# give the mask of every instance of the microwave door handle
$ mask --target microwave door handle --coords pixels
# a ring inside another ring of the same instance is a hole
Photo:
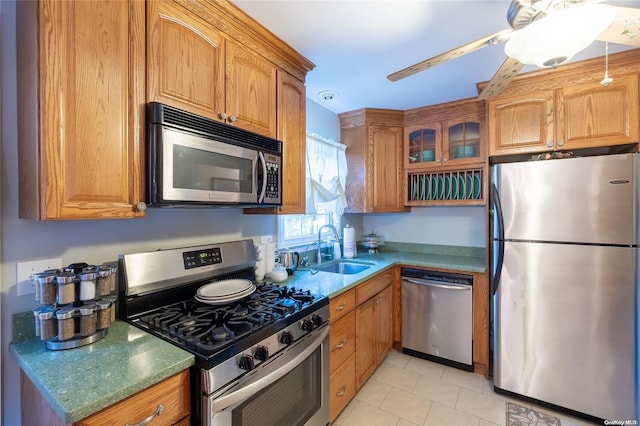
[[[258,198],[258,203],[263,204],[266,193],[267,181],[267,168],[265,159],[263,153],[259,151],[258,156],[258,163],[262,164],[263,178],[262,187],[260,191],[260,194]],[[255,185],[257,185],[257,173],[255,173],[254,178],[256,181]],[[256,168],[260,166],[257,163]]]

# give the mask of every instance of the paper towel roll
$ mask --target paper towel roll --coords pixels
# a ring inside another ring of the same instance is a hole
[[[343,230],[343,258],[352,258],[356,257],[356,248],[355,233],[355,229],[347,225]]]

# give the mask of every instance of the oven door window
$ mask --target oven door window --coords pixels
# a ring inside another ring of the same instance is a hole
[[[215,202],[257,202],[257,186],[256,165],[258,153],[253,150],[219,142],[180,132],[167,129],[163,129],[163,199],[168,200],[173,200]]]
[[[322,402],[322,364],[321,348],[318,348],[313,354],[279,380],[257,394],[251,397],[233,409],[231,416],[233,426],[280,426],[285,425],[292,426],[303,425],[320,409]]]

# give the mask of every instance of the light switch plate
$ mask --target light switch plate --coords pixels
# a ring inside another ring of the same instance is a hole
[[[52,259],[48,259],[32,261],[22,262],[16,264],[16,271],[17,293],[18,296],[33,294],[35,293],[35,283],[31,278],[32,275],[50,269],[60,269],[62,266],[62,260],[59,258],[54,258]]]

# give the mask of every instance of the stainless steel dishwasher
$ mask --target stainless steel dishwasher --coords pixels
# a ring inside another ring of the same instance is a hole
[[[472,330],[473,324],[472,299],[473,277],[468,275],[440,272],[405,267],[401,269],[402,285],[402,345],[404,353],[438,362],[469,371],[473,371],[472,352]]]

